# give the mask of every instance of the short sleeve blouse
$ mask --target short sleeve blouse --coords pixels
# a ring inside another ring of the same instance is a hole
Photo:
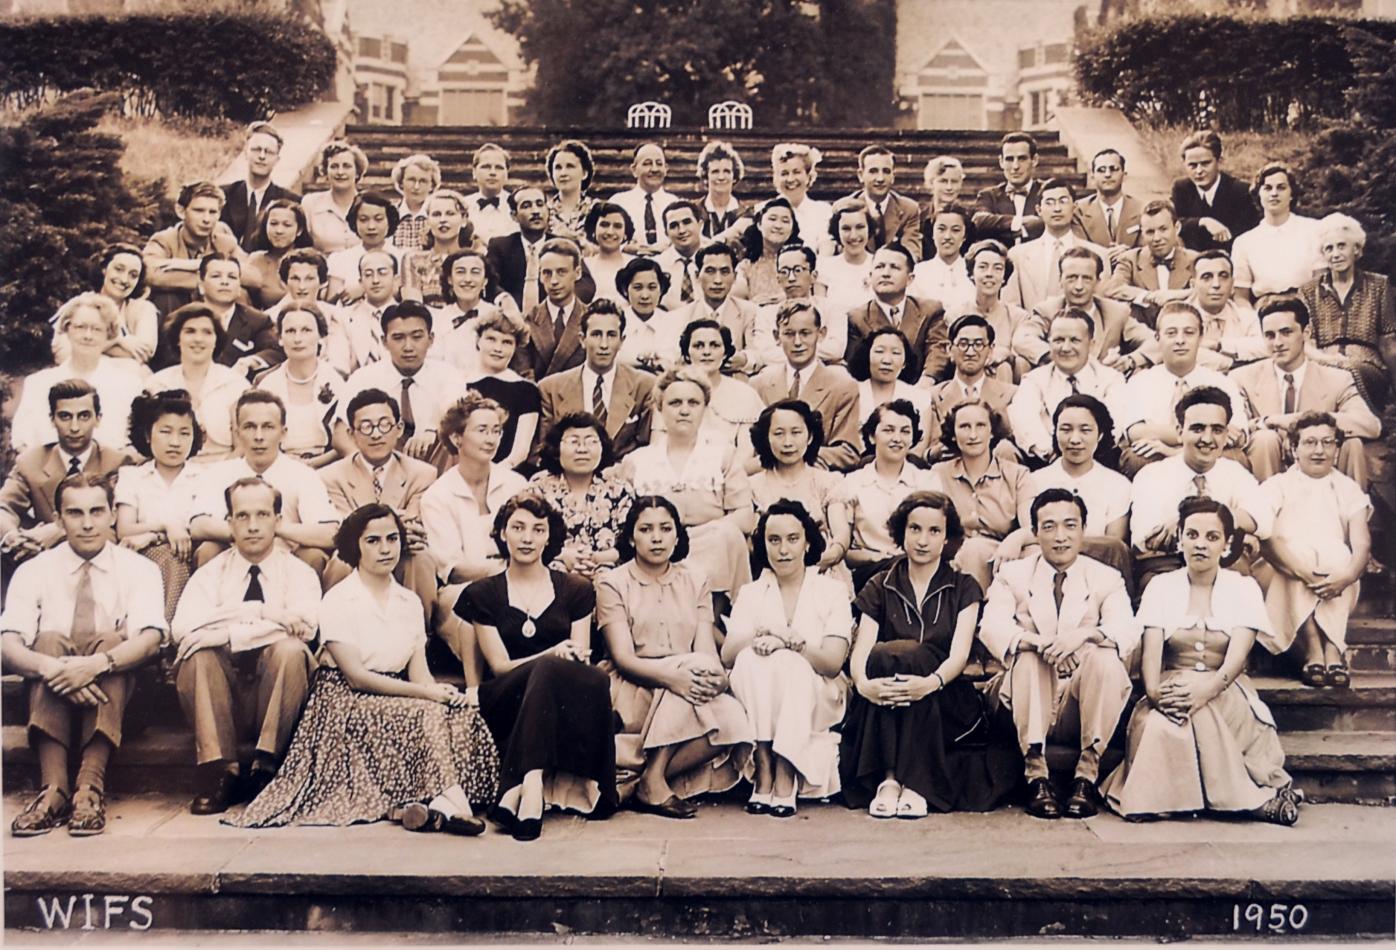
[[[966,607],[983,602],[985,593],[973,577],[955,570],[945,560],[940,564],[919,607],[913,609],[914,594],[909,581],[906,558],[898,558],[889,569],[881,572],[864,585],[854,603],[862,615],[878,622],[878,641],[912,640],[926,643],[937,648],[943,656],[948,654],[960,612]]]
[[[552,602],[536,617],[532,618],[533,632],[525,633],[526,622],[531,619],[525,612],[510,604],[507,572],[476,581],[465,588],[455,606],[455,613],[465,621],[493,627],[497,630],[510,658],[517,658],[531,655],[561,643],[571,635],[571,624],[590,615],[595,610],[596,600],[592,585],[579,578],[557,571],[550,571],[554,595]]]
[[[321,603],[319,618],[321,639],[327,643],[336,642],[356,646],[365,668],[375,672],[392,674],[404,671],[418,649],[426,645],[426,633],[421,603],[415,595],[397,583],[391,585],[386,604],[381,603],[367,590],[357,570],[325,593]],[[327,650],[327,664],[335,665]]]
[[[1238,627],[1248,628],[1265,635],[1272,635],[1269,617],[1262,592],[1255,580],[1227,569],[1220,569],[1214,582],[1209,616],[1203,619],[1210,628],[1229,632]],[[1177,631],[1195,626],[1198,619],[1189,615],[1190,586],[1187,568],[1183,568],[1156,577],[1145,590],[1137,616],[1138,623],[1144,628],[1155,627],[1161,629],[1166,639]]]
[[[604,627],[610,624],[624,623],[629,629],[637,655],[643,658],[660,658],[692,651],[698,627],[702,622],[713,623],[713,601],[703,572],[689,570],[684,564],[672,564],[661,578],[652,578],[642,573],[631,561],[603,573],[596,581],[597,625]]]

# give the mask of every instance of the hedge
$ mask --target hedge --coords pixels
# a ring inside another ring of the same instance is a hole
[[[1080,94],[1088,104],[1117,107],[1135,122],[1256,130],[1312,126],[1319,120],[1344,118],[1349,110],[1344,93],[1356,82],[1354,47],[1375,40],[1396,40],[1396,21],[1310,17],[1276,20],[1219,16],[1188,15],[1130,20],[1111,28],[1086,33],[1078,39],[1075,67]]]
[[[86,88],[122,94],[127,112],[148,115],[220,117],[246,122],[311,102],[333,82],[336,63],[335,47],[323,33],[305,21],[291,16],[265,13],[205,12],[12,19],[0,23],[0,94],[13,106],[24,107],[49,101],[54,95]]]

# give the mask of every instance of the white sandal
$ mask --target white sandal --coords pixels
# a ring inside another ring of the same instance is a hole
[[[894,779],[885,779],[878,787],[874,798],[870,804],[868,812],[871,817],[882,819],[892,818],[896,815],[899,801],[899,797],[902,793],[902,786]]]
[[[902,787],[896,808],[896,818],[915,819],[926,817],[929,811],[926,799],[909,787]]]

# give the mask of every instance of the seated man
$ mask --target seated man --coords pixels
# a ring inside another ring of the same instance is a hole
[[[1143,207],[1140,201],[1124,191],[1127,175],[1125,157],[1112,147],[1097,151],[1091,161],[1091,183],[1095,191],[1076,202],[1075,233],[1093,243],[1108,248],[1109,262],[1113,267],[1122,254],[1141,244],[1140,220]]]
[[[1100,758],[1115,731],[1132,690],[1127,663],[1143,633],[1134,616],[1122,576],[1116,570],[1081,554],[1087,510],[1081,497],[1066,489],[1048,488],[1036,497],[1029,511],[1040,551],[1002,565],[989,589],[980,628],[981,642],[1007,668],[997,685],[998,699],[1012,712],[1029,784],[1028,814],[1043,819],[1091,817],[1098,812],[1100,799],[1097,787]],[[1080,743],[1070,796],[1064,808],[1050,782],[1044,747],[1050,737]]]
[[[857,467],[860,461],[858,416],[859,394],[857,383],[840,367],[824,364],[818,358],[817,344],[826,334],[818,311],[811,302],[797,300],[782,304],[777,314],[777,334],[784,358],[783,363],[771,365],[752,381],[752,385],[768,406],[785,399],[801,399],[820,415],[825,431],[824,446],[818,450],[818,460],[824,467],[838,471],[847,471]]]
[[[801,242],[785,244],[777,253],[777,275],[785,296],[785,301],[758,307],[755,328],[759,359],[766,365],[782,362],[782,355],[775,329],[776,314],[785,302],[796,300],[808,301],[819,309],[826,332],[818,347],[818,356],[822,362],[837,363],[843,360],[848,329],[846,313],[825,313],[824,300],[815,298],[814,289],[818,281],[817,258],[813,249]]]
[[[67,821],[71,836],[95,835],[105,830],[105,775],[109,760],[121,743],[123,718],[131,687],[130,671],[155,655],[167,633],[160,569],[151,561],[114,543],[113,489],[109,481],[93,473],[67,476],[57,485],[53,501],[66,542],[34,557],[18,569],[0,620],[0,654],[6,671],[30,679],[28,737],[39,764],[41,791],[11,825],[15,837],[42,835]],[[75,781],[69,781],[69,759],[75,749],[81,758]]]
[[[387,308],[396,302],[399,286],[399,261],[393,254],[382,250],[363,253],[359,263],[359,273],[363,294],[359,300],[341,311],[343,344],[338,354],[327,354],[333,366],[347,377],[362,367],[389,358],[383,339],[382,317]]]
[[[734,372],[754,375],[762,366],[758,352],[762,345],[755,335],[757,307],[749,301],[731,295],[737,263],[737,253],[727,244],[712,243],[699,250],[695,256],[700,294],[690,306],[673,311],[680,329],[699,319],[713,319],[728,329],[737,350],[727,365]]]
[[[1190,390],[1176,403],[1175,412],[1182,451],[1143,468],[1134,479],[1131,500],[1131,536],[1140,596],[1153,576],[1185,566],[1177,551],[1177,507],[1182,498],[1200,494],[1221,501],[1232,511],[1238,529],[1263,541],[1270,535],[1270,518],[1259,498],[1259,483],[1242,464],[1221,456],[1228,437],[1232,415],[1232,398],[1219,388],[1204,386]],[[1244,556],[1236,569],[1248,570],[1250,560]]]
[[[427,621],[431,620],[436,598],[436,568],[426,546],[426,532],[420,515],[420,497],[438,476],[434,466],[411,458],[396,449],[401,426],[400,411],[396,401],[380,389],[362,389],[349,401],[346,416],[356,452],[319,470],[319,475],[341,520],[359,507],[375,503],[387,504],[397,512],[407,530],[405,550],[395,572],[397,580],[419,597]],[[327,590],[350,573],[351,568],[335,555],[326,567],[324,585]]]
[[[1174,407],[1185,392],[1201,386],[1215,387],[1225,392],[1231,400],[1231,424],[1226,445],[1230,457],[1242,462],[1249,423],[1244,400],[1234,383],[1218,371],[1207,368],[1198,364],[1202,319],[1197,310],[1185,301],[1174,301],[1164,305],[1158,316],[1156,334],[1160,346],[1162,362],[1132,375],[1125,387],[1118,423],[1124,448],[1121,459],[1120,472],[1131,477],[1145,465],[1178,452],[1180,445],[1177,429],[1173,422]]]
[[[1011,265],[1011,272],[1002,291],[1002,299],[1011,306],[1031,310],[1044,300],[1062,294],[1062,272],[1060,266],[1063,254],[1069,249],[1082,248],[1090,250],[1103,261],[1108,258],[1109,250],[1077,236],[1073,230],[1075,215],[1075,196],[1069,181],[1053,178],[1043,183],[1040,191],[1039,208],[1045,229],[1040,236],[1010,248],[1008,259]]]
[[[567,239],[550,239],[543,244],[539,255],[538,276],[547,298],[524,315],[529,334],[528,342],[516,350],[511,367],[527,378],[538,381],[551,374],[575,367],[582,362],[580,322],[585,304],[577,294],[577,285],[582,273],[581,252],[576,243]]]
[[[985,318],[977,314],[967,314],[955,320],[950,329],[950,359],[955,369],[952,378],[933,387],[928,424],[930,445],[929,460],[939,460],[945,448],[940,444],[941,425],[954,407],[964,402],[983,400],[1007,422],[1009,405],[1017,386],[987,375],[986,366],[993,349],[995,331]],[[1003,439],[994,449],[994,456],[1012,461],[1019,461],[1019,453],[1011,440]]]
[[[847,318],[847,340],[843,357],[845,363],[851,360],[864,338],[875,330],[887,326],[900,330],[909,340],[926,377],[939,381],[948,375],[949,361],[944,308],[939,301],[916,298],[907,294],[916,262],[910,252],[894,242],[881,248],[874,255],[871,282],[874,299],[849,311]]]
[[[19,455],[0,490],[0,573],[7,586],[17,564],[64,541],[65,529],[53,504],[54,491],[64,478],[85,473],[106,478],[125,462],[124,454],[94,442],[93,434],[101,417],[100,400],[94,388],[85,381],[75,379],[57,383],[47,391],[51,420],[59,437],[56,443],[27,449]]]
[[[181,597],[171,626],[176,645],[176,683],[181,706],[194,732],[200,791],[191,803],[190,812],[201,815],[221,813],[237,800],[252,800],[274,778],[299,720],[316,663],[307,645],[315,638],[321,589],[315,572],[277,544],[282,497],[275,487],[255,475],[237,479],[223,489],[225,520],[233,545],[193,573]],[[234,786],[241,769],[237,741],[249,719],[256,744],[244,789]]]
[[[1144,208],[1140,220],[1142,246],[1130,249],[1119,255],[1112,274],[1102,286],[1101,292],[1112,299],[1134,304],[1146,315],[1145,322],[1153,327],[1160,307],[1171,301],[1187,299],[1192,294],[1193,266],[1199,254],[1182,246],[1179,226],[1173,206],[1168,201],[1152,201]]]
[[[1235,298],[1233,268],[1229,253],[1219,248],[1200,252],[1193,264],[1192,294],[1187,300],[1201,312],[1204,323],[1202,348],[1199,360],[1202,365],[1225,372],[1237,366],[1248,364],[1265,356],[1268,350],[1260,331],[1259,319],[1251,307]]]
[[[647,256],[657,254],[666,248],[669,242],[663,226],[663,213],[678,198],[664,187],[667,174],[667,163],[664,149],[657,142],[645,142],[636,146],[632,154],[631,169],[636,183],[634,187],[615,193],[610,200],[624,209],[633,223],[634,242],[626,247],[627,252]]]
[[[1104,267],[1102,256],[1089,248],[1075,247],[1064,250],[1058,262],[1062,294],[1044,299],[1018,325],[1013,334],[1011,349],[1031,366],[1042,366],[1049,360],[1048,329],[1054,315],[1067,307],[1083,311],[1092,322],[1091,357],[1105,366],[1125,372],[1157,361],[1152,353],[1154,338],[1148,328],[1134,317],[1130,305],[1098,294]]]
[[[884,145],[874,144],[861,149],[858,156],[858,178],[862,188],[847,198],[866,207],[870,231],[867,248],[873,250],[890,243],[897,243],[908,249],[918,260],[922,246],[921,213],[916,201],[893,190],[895,179],[895,161],[893,151]]]
[[[210,464],[201,475],[203,488],[191,511],[190,534],[196,544],[196,565],[206,564],[236,539],[226,505],[226,487],[244,478],[261,478],[278,490],[277,517],[271,530],[295,556],[313,568],[317,574],[322,573],[332,551],[339,517],[316,470],[279,451],[286,424],[286,409],[280,398],[267,390],[251,389],[240,395],[234,406],[234,442],[241,456]]]
[[[670,245],[655,258],[669,277],[669,288],[662,300],[662,307],[671,311],[693,302],[698,296],[698,266],[697,255],[702,247],[702,214],[697,204],[680,198],[665,208],[661,219]]]
[[[281,363],[285,359],[273,323],[268,315],[241,302],[243,293],[240,281],[241,265],[238,258],[230,254],[213,253],[202,258],[197,264],[198,296],[212,309],[225,330],[225,340],[213,360],[250,378],[261,371]],[[177,342],[166,337],[163,350],[156,357],[161,368],[180,363],[179,353],[173,349]]]
[[[545,436],[559,419],[576,412],[587,412],[596,417],[610,437],[617,460],[649,441],[652,407],[650,403],[655,376],[616,362],[627,322],[625,316],[610,300],[598,299],[588,306],[581,323],[585,356],[584,365],[545,378],[540,384],[541,418],[533,452],[534,464]]]
[[[1001,141],[998,163],[1004,175],[1004,182],[980,191],[977,197],[973,225],[977,240],[991,238],[1008,247],[1040,235],[1043,230],[1042,218],[1037,214],[1041,182],[1033,177],[1037,169],[1039,159],[1037,142],[1031,134],[1019,130],[1005,135]]]
[[[1298,295],[1284,294],[1262,298],[1259,311],[1262,329],[1271,357],[1233,371],[1229,381],[1238,387],[1255,414],[1246,453],[1253,474],[1262,483],[1294,462],[1289,436],[1289,427],[1307,412],[1331,412],[1343,437],[1338,451],[1336,467],[1365,490],[1369,485],[1363,439],[1375,439],[1381,435],[1381,422],[1360,395],[1350,372],[1309,360],[1310,324],[1308,308]]]
[[[223,190],[213,182],[202,181],[184,185],[176,201],[176,211],[181,219],[178,223],[151,236],[142,253],[145,269],[145,281],[151,290],[151,299],[163,316],[194,300],[201,273],[201,261],[211,253],[226,255],[240,261],[244,256],[236,234],[220,219],[226,200]]]
[[[1260,223],[1262,215],[1246,184],[1221,170],[1222,140],[1214,130],[1208,129],[1189,134],[1180,145],[1180,156],[1187,175],[1173,181],[1170,197],[1182,227],[1182,237],[1187,247],[1195,250],[1230,249],[1234,238],[1250,230]]]
[[[1007,419],[1016,443],[1030,467],[1037,468],[1051,461],[1054,456],[1051,420],[1059,403],[1069,395],[1081,393],[1094,396],[1107,406],[1115,419],[1124,414],[1121,403],[1126,383],[1120,373],[1099,363],[1091,357],[1095,323],[1086,312],[1073,308],[1060,312],[1050,320],[1048,362],[1027,373],[1010,401]]]
[[[536,308],[545,295],[540,279],[539,267],[543,244],[547,241],[550,215],[546,196],[540,187],[523,187],[506,195],[506,202],[518,228],[489,240],[487,255],[491,280],[488,297],[498,305],[501,295],[508,295],[522,314],[526,316]],[[576,294],[583,303],[590,302],[596,290],[593,279],[583,266],[582,276],[576,282]]]

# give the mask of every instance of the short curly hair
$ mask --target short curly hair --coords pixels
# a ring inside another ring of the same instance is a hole
[[[988,415],[990,423],[990,451],[1001,441],[1011,436],[1004,416],[982,398],[962,402],[952,407],[941,422],[940,441],[947,458],[959,457],[960,453],[955,437],[955,425],[959,412],[967,408],[975,407],[984,409]]]
[[[594,203],[584,219],[583,232],[589,242],[596,244],[596,229],[601,219],[609,215],[618,215],[622,218],[625,235],[625,239],[628,243],[634,237],[635,229],[634,222],[624,208],[618,204],[608,201],[599,201]]]
[[[917,490],[905,496],[888,517],[886,524],[889,534],[898,547],[904,547],[907,524],[912,513],[922,508],[943,511],[946,528],[946,556],[952,556],[964,537],[964,530],[953,501],[940,491]]]
[[[690,539],[686,528],[674,503],[666,497],[658,495],[642,495],[635,499],[618,533],[616,545],[621,564],[636,558],[636,553],[633,539],[634,531],[640,517],[644,512],[655,509],[661,509],[667,511],[673,520],[676,527],[676,537],[675,546],[670,556],[670,562],[681,562],[688,556],[690,548]]]
[[[681,355],[685,363],[690,362],[689,353],[693,335],[700,330],[715,330],[719,332],[724,346],[724,361],[729,360],[737,351],[730,330],[713,318],[702,318],[688,323],[681,333],[679,343]]]
[[[874,408],[862,425],[861,433],[866,451],[870,453],[874,452],[874,434],[884,415],[889,412],[903,416],[911,421],[913,433],[912,446],[919,444],[924,433],[921,424],[920,415],[912,403],[905,399],[892,399]]]
[[[753,538],[751,561],[753,573],[757,576],[770,566],[765,535],[768,524],[772,517],[787,515],[795,517],[803,525],[807,546],[804,562],[807,567],[818,564],[824,553],[826,545],[818,524],[801,502],[783,498],[773,503],[760,515]]]
[[[819,451],[824,444],[823,418],[803,400],[786,398],[772,404],[762,411],[749,431],[753,449],[763,469],[772,470],[779,464],[770,446],[770,431],[776,411],[793,411],[803,419],[809,434],[809,444],[804,455],[804,461],[810,465],[815,463]]]
[[[193,433],[187,459],[196,456],[203,446],[204,434],[188,391],[181,389],[170,389],[154,393],[143,393],[133,399],[128,424],[128,437],[131,445],[144,457],[149,458],[153,455],[150,436],[156,423],[165,415],[186,416],[190,421]]]
[[[473,390],[468,390],[465,395],[449,407],[443,414],[439,423],[439,436],[448,446],[452,437],[462,434],[471,415],[478,411],[493,411],[497,413],[502,425],[508,420],[508,412],[500,403]]]
[[[399,560],[403,555],[407,537],[407,530],[401,518],[395,510],[389,506],[378,503],[371,503],[358,508],[345,517],[336,531],[334,541],[336,553],[341,561],[353,568],[358,568],[361,560],[360,542],[369,523],[380,518],[392,517],[399,535]]]
[[[521,510],[547,522],[549,527],[548,540],[544,547],[541,557],[542,564],[552,563],[560,554],[566,542],[566,526],[562,514],[542,496],[533,491],[524,491],[514,496],[504,503],[496,514],[490,534],[501,556],[507,561],[510,556],[504,534],[508,521],[516,512]]]
[[[215,337],[214,353],[220,353],[226,344],[228,337],[227,331],[211,306],[201,302],[194,302],[176,309],[168,318],[168,323],[164,331],[164,345],[167,351],[177,359],[180,353],[179,339],[185,324],[197,319],[206,319],[211,322]]]
[[[611,467],[616,460],[613,442],[600,421],[590,413],[582,411],[565,414],[547,430],[539,449],[539,464],[542,469],[554,475],[562,474],[560,455],[561,442],[566,433],[574,429],[590,429],[598,435],[601,443],[601,455],[595,472],[603,471]]]

